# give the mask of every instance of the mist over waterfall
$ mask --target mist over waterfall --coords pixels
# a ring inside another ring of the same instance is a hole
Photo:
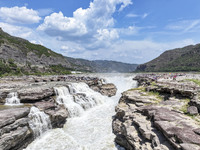
[[[84,111],[97,105],[103,103],[103,99],[104,99],[102,95],[98,93],[94,93],[94,91],[90,89],[88,85],[85,83],[72,83],[67,86],[69,87],[63,87],[65,86],[59,87],[54,87],[55,92],[57,97],[56,98],[57,103],[60,104],[64,104],[64,105],[68,111],[70,117],[80,116]],[[100,98],[101,97],[103,98]]]
[[[17,92],[12,92],[7,95],[5,106],[6,105],[20,105],[20,98],[19,100]]]
[[[54,90],[56,91],[57,97],[56,99],[59,104],[64,104],[67,109],[69,109],[69,112],[72,113],[70,118],[68,118],[64,128],[58,129],[53,129],[46,132],[40,137],[38,138],[27,147],[26,150],[75,150],[113,150],[122,149],[124,148],[117,147],[114,142],[115,135],[112,132],[112,117],[115,113],[115,107],[118,102],[122,92],[128,89],[136,87],[136,82],[132,80],[133,75],[125,74],[96,74],[94,75],[105,79],[107,83],[114,83],[118,90],[116,96],[111,97],[103,96],[99,93],[94,91],[88,87],[85,83],[71,83],[69,87],[55,87]]]
[[[67,109],[70,116],[70,117],[79,116],[80,116],[80,114],[84,111],[82,107],[78,104],[74,102],[74,98],[73,95],[70,94],[68,88],[66,87],[55,87],[54,89],[56,93],[57,97],[56,100],[58,104],[64,104],[64,105]]]
[[[30,118],[29,125],[32,130],[34,134],[34,136],[35,138],[39,136],[46,131],[52,128],[51,125],[50,119],[48,115],[41,111],[37,108],[33,106],[33,108],[32,106],[30,112],[28,116]]]

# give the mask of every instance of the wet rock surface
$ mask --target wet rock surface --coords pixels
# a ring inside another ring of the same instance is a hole
[[[117,91],[117,89],[115,85],[111,83],[107,83],[109,84],[102,84],[92,85],[91,88],[96,91],[102,94],[103,95],[111,97],[115,95]]]
[[[28,120],[29,122],[28,116],[30,109],[29,107],[21,107],[19,108],[8,108],[0,110],[0,149],[5,150],[16,149],[21,149],[28,144],[33,140],[33,134],[29,127],[28,126]]]
[[[52,128],[62,128],[64,125],[69,115],[68,111],[64,105],[57,102],[56,95],[54,87],[58,87],[62,86],[66,87],[70,90],[70,84],[76,82],[84,82],[94,89],[99,89],[95,90],[105,95],[110,96],[115,96],[117,88],[112,84],[103,84],[101,79],[95,77],[73,76],[46,76],[42,77],[36,76],[27,76],[23,77],[6,77],[0,79],[1,84],[0,85],[0,150],[20,150],[24,148],[31,142],[35,139],[34,134],[29,124],[30,116],[29,118],[30,108],[33,106],[37,108],[42,112],[49,116]],[[4,105],[6,101],[8,94],[13,92],[16,92],[19,99],[22,105],[14,106],[11,105],[7,106]],[[85,95],[81,93],[73,94],[74,100],[79,96],[85,97]],[[69,91],[73,93],[74,91]]]
[[[173,86],[180,83],[174,83],[170,86],[167,82],[166,85],[164,82],[160,83],[150,79],[142,77],[143,78],[137,77],[136,78],[140,85],[138,88],[132,89],[123,93],[118,105],[116,107],[116,114],[114,117],[112,125],[113,129],[113,132],[116,136],[115,142],[124,147],[128,150],[141,150],[146,149],[151,150],[192,150],[190,149],[199,150],[200,148],[200,123],[199,125],[200,119],[198,112],[198,106],[194,102],[199,102],[198,97],[198,90],[189,90],[186,88],[180,88]]]

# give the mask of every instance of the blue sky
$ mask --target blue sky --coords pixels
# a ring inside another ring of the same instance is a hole
[[[13,35],[24,38],[33,43],[41,44],[57,52],[69,57],[82,58],[92,60],[112,60],[130,63],[144,63],[153,59],[166,50],[199,43],[200,37],[200,0],[47,0],[0,0],[0,27],[5,31]]]

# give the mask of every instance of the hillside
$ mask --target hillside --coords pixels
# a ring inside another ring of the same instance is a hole
[[[176,72],[183,71],[200,71],[200,44],[196,44],[198,45],[192,45],[184,47],[166,51],[163,53],[158,57],[151,61],[144,64],[138,66],[136,70],[136,71],[153,72],[171,72],[178,71]]]
[[[27,74],[25,75],[34,74],[67,74],[71,71],[92,72],[130,72],[135,71],[136,65],[127,64],[118,62],[108,61],[90,61],[82,59],[77,59],[63,56],[41,45],[31,43],[28,41],[21,38],[15,37],[10,35],[5,32],[0,28],[0,76],[5,75],[16,75]],[[113,66],[113,71],[112,69]]]
[[[139,65],[135,64],[131,64],[119,62],[114,61],[102,60],[97,60],[91,61],[82,59],[78,59],[72,58],[67,57],[67,60],[75,65],[83,67],[84,69],[93,70],[95,72],[107,73],[116,72],[121,72],[119,73],[128,72],[133,72],[136,68]]]

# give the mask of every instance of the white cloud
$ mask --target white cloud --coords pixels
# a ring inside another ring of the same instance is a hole
[[[72,53],[77,52],[75,51],[78,51],[73,48],[68,47],[70,46],[63,45],[62,47],[61,45],[61,50],[64,51],[65,54]]]
[[[130,13],[126,15],[126,17],[133,18],[135,18],[141,16],[133,13]]]
[[[27,39],[29,37],[30,37],[33,31],[29,28],[18,26],[11,25],[7,23],[0,22],[0,27],[6,32],[12,35]]]
[[[55,43],[53,42],[48,42],[52,40],[56,41],[57,40],[48,37],[48,36],[40,34],[33,29],[27,27],[21,26],[12,25],[7,23],[0,22],[0,26],[3,30],[4,31],[8,33],[13,36],[20,37],[28,40],[32,43],[36,44],[40,44],[48,47],[50,48],[51,46],[52,48],[52,44],[50,47],[48,46],[52,43]]]
[[[87,33],[87,30],[85,24],[78,20],[73,18],[64,17],[63,13],[61,12],[57,13],[54,13],[49,16],[45,17],[44,22],[43,24],[38,27],[38,30],[42,30],[47,32],[47,34],[55,36],[60,36],[65,38],[66,36],[69,37],[71,36],[72,37],[82,36]]]
[[[133,4],[131,0],[124,0],[120,2],[124,2],[123,3],[120,8],[119,11],[121,11],[126,7],[129,5],[132,5]]]
[[[83,50],[79,50],[75,52],[63,51],[62,53],[69,56],[79,58],[83,58],[91,60],[96,60],[100,59],[107,60],[112,60],[121,61],[129,63],[143,63],[151,60],[158,56],[166,50],[182,47],[193,44],[197,44],[192,40],[190,39],[181,40],[181,41],[162,43],[149,40],[140,40],[136,41],[130,40],[124,40],[115,42],[115,43],[106,49],[102,48],[95,50],[91,51],[84,48],[85,47],[80,48]]]
[[[143,19],[147,17],[149,14],[148,13],[144,13],[142,16]]]
[[[121,11],[126,7],[131,4],[132,4],[132,0],[95,0],[92,2],[90,2],[89,8],[86,9],[80,8],[73,12],[73,17],[68,17],[64,16],[62,12],[56,13],[54,13],[49,16],[45,17],[44,22],[44,23],[39,26],[37,30],[43,31],[47,34],[51,36],[59,37],[60,40],[71,41],[78,42],[83,44],[88,43],[94,43],[92,44],[88,44],[86,48],[93,49],[108,46],[109,41],[116,40],[119,36],[117,30],[113,29],[114,24],[115,20],[114,21],[113,15],[117,10],[116,11],[117,6],[120,6],[118,11]]]
[[[81,43],[70,41],[61,41],[56,39],[56,38],[38,34],[38,33],[31,29],[23,27],[10,25],[6,23],[1,23],[0,21],[0,25],[3,29],[5,31],[13,35],[25,38],[30,40],[31,42],[44,45],[66,56],[79,58],[83,58],[93,60],[101,59],[121,61],[129,63],[143,63],[151,60],[158,56],[166,50],[181,47],[192,44],[197,44],[193,40],[189,39],[173,42],[163,42],[163,43],[150,40],[140,40],[136,41],[132,40],[117,40],[111,43],[106,41],[106,36],[110,37],[113,34],[113,38],[115,33],[110,34],[110,32],[115,32],[116,31],[108,31],[106,30],[98,31],[101,32],[99,35],[104,34],[106,35],[98,37],[100,42],[94,43]],[[107,48],[102,47],[102,43],[106,44]],[[99,49],[95,49],[96,46]],[[93,51],[89,50],[93,48]]]
[[[120,35],[136,35],[139,31],[141,28],[134,26],[130,26],[127,28],[118,28],[117,30]]]
[[[126,17],[131,18],[135,18],[139,17],[143,19],[144,19],[150,14],[146,13],[145,13],[142,15],[137,14],[133,13],[130,13],[126,15]]]
[[[200,27],[200,19],[196,19],[198,20],[184,20],[176,22],[170,23],[170,24],[166,26],[166,29],[178,31],[187,32],[194,32],[199,31]]]
[[[28,24],[39,23],[39,22],[41,19],[42,18],[38,16],[38,12],[32,9],[28,9],[25,7],[20,7],[16,6],[14,7],[9,8],[7,7],[1,7],[0,10],[0,18],[4,21],[8,23],[13,23],[24,24]]]

